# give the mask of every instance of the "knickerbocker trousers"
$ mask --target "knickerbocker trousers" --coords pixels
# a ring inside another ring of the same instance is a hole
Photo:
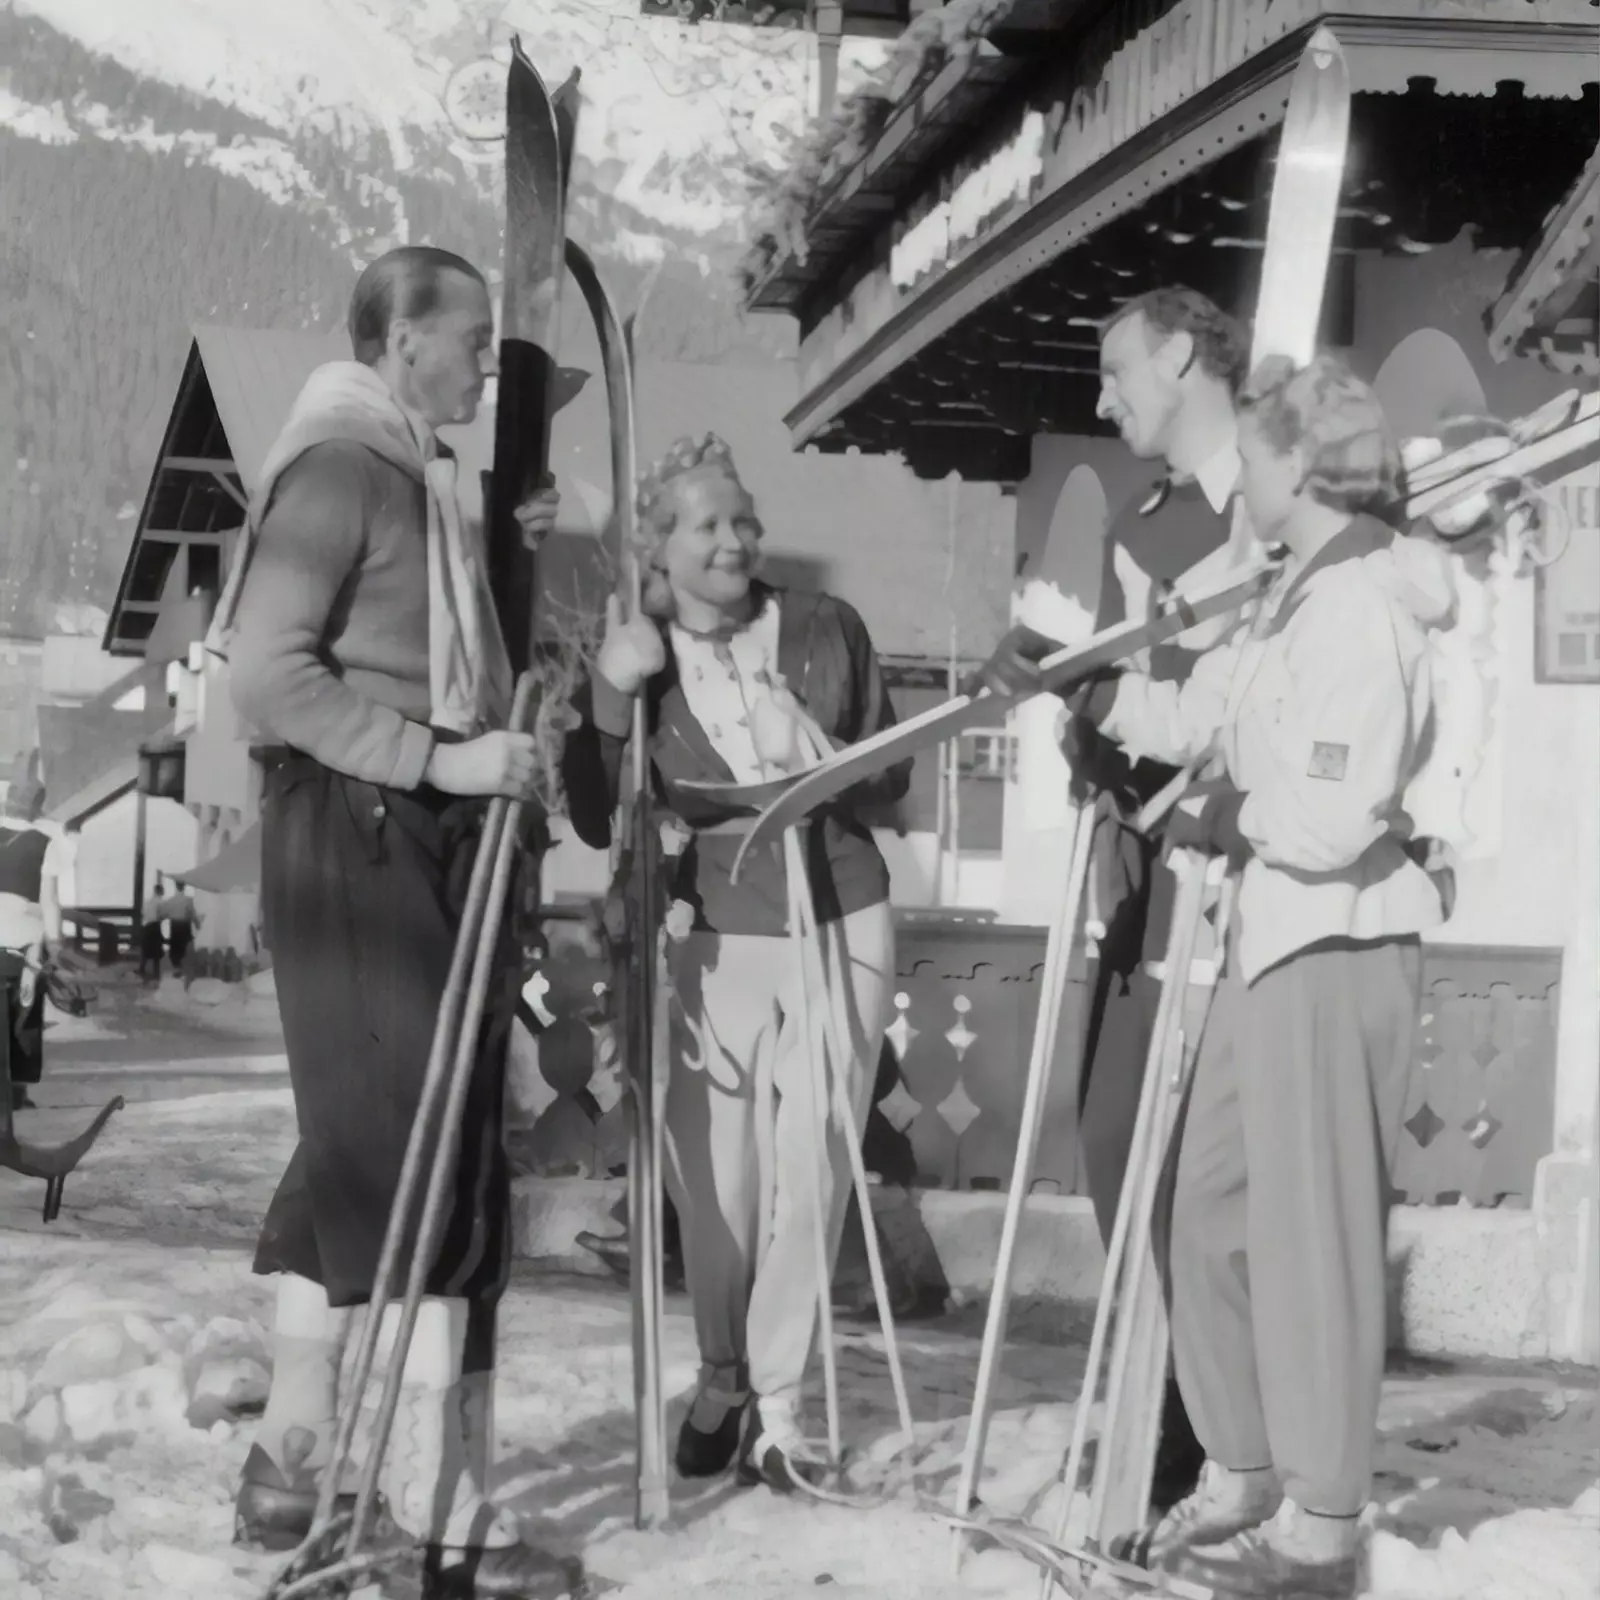
[[[368,1300],[424,1076],[486,806],[429,790],[395,791],[345,777],[297,752],[269,765],[263,811],[263,913],[274,966],[300,1139],[263,1223],[255,1261],[257,1273],[290,1272],[322,1284],[336,1308]],[[510,1259],[509,1176],[502,1135],[505,1044],[516,997],[515,939],[508,916],[502,930],[501,981],[492,986],[474,1077],[466,1105],[447,1223],[426,1289],[429,1294],[493,1300],[504,1287]]]

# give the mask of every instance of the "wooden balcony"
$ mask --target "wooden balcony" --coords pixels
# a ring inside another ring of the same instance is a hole
[[[1348,313],[1348,257],[1355,252],[1425,250],[1472,227],[1483,244],[1521,248],[1569,187],[1592,149],[1600,85],[1600,14],[1585,0],[1421,0],[1150,0],[1074,12],[1053,50],[1008,57],[983,49],[889,116],[872,149],[818,201],[805,229],[806,250],[778,251],[752,289],[752,305],[793,311],[801,320],[801,400],[786,419],[795,445],[904,452],[917,470],[1012,482],[1024,475],[1033,432],[1094,432],[1095,324],[1121,300],[1161,281],[1186,281],[1228,305],[1248,306],[1258,273],[1273,152],[1299,50],[1319,22],[1332,26],[1345,50],[1355,94],[1352,145],[1328,314]],[[1007,77],[1006,95],[971,104],[964,139],[947,141],[920,167],[891,158],[991,72]]]

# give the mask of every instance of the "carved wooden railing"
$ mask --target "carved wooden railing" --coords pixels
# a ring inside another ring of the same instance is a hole
[[[928,912],[899,917],[896,994],[865,1137],[867,1165],[889,1184],[971,1191],[1003,1188],[1010,1174],[1045,950],[1044,929],[1000,925],[980,915]],[[1433,946],[1425,950],[1423,1012],[1395,1179],[1401,1197],[1412,1204],[1528,1205],[1537,1161],[1552,1148],[1559,951]],[[541,1007],[553,1020],[539,1038],[537,1066],[524,1060],[512,1143],[516,1163],[524,1173],[599,1176],[620,1171],[624,1154],[619,1068],[603,1025],[599,986],[609,977],[581,910],[566,909],[545,927],[550,948]],[[1088,969],[1081,957],[1071,979],[1037,1168],[1036,1193],[1081,1193],[1077,1131],[1078,1052],[1085,1019]]]

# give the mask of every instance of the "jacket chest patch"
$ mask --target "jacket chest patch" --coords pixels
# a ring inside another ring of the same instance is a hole
[[[1313,742],[1308,774],[1311,778],[1332,781],[1343,781],[1347,771],[1350,748],[1347,744]]]

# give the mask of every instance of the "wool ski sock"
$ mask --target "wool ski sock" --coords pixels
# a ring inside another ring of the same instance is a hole
[[[383,1489],[392,1518],[407,1534],[435,1545],[457,1549],[506,1549],[521,1542],[516,1519],[495,1509],[478,1478],[469,1423],[487,1425],[486,1408],[475,1403],[488,1397],[463,1387],[461,1369],[468,1306],[465,1300],[429,1297],[421,1302],[403,1373],[394,1425],[383,1466]],[[391,1304],[384,1313],[383,1348],[392,1352],[400,1306]]]
[[[256,1434],[256,1442],[291,1482],[316,1473],[330,1459],[336,1430],[339,1373],[350,1324],[349,1312],[331,1309],[323,1286],[291,1274],[281,1274],[278,1289],[272,1352],[273,1368],[267,1403]]]

